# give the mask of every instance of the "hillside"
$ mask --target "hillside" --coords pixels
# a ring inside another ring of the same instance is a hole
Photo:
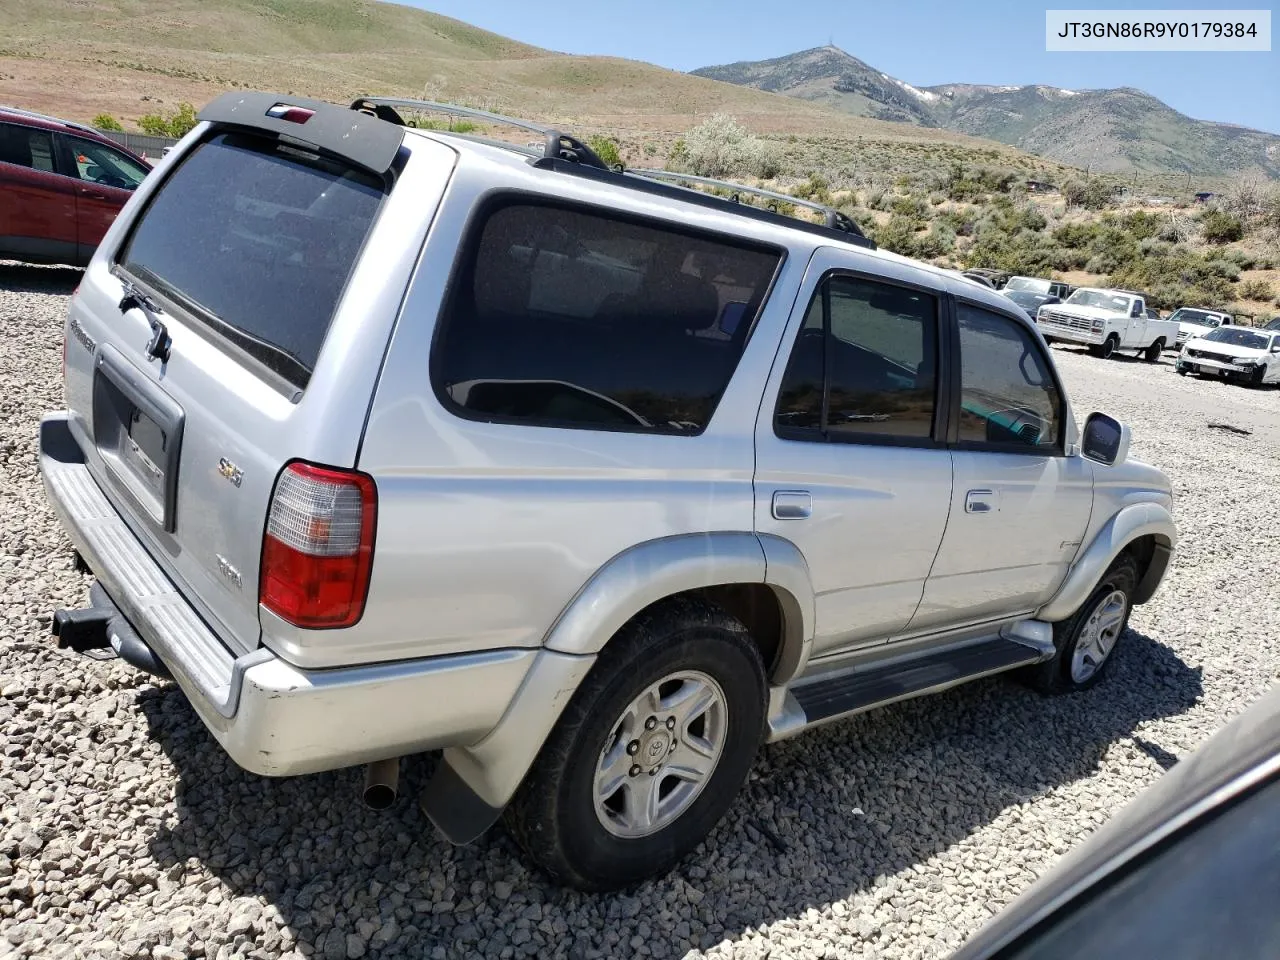
[[[856,116],[915,124],[925,128],[941,128],[999,141],[1066,164],[1108,172],[1187,173],[1212,177],[1253,172],[1280,179],[1280,136],[1241,127],[1191,119],[1148,94],[1132,88],[1073,91],[1040,85],[1002,86],[955,84],[918,88],[883,73],[836,47],[827,46],[765,61],[743,62],[695,70],[695,75],[782,94],[831,107]]]
[[[757,132],[851,138],[920,145],[943,142],[964,150],[996,150],[1012,158],[1014,151],[949,132],[879,122],[833,112],[818,104],[798,106],[794,100],[624,59],[565,55],[530,46],[421,9],[370,0],[0,0],[0,101],[85,121],[104,111],[130,124],[142,115],[185,101],[200,105],[232,86],[277,90],[341,101],[376,93],[451,100],[582,127],[678,134],[717,110],[733,114]]]

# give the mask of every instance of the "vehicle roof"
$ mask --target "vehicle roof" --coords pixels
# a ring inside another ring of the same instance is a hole
[[[0,105],[0,121],[65,133],[69,133],[110,146],[123,152],[141,162],[142,159],[121,144],[103,135],[90,126],[18,108]]]
[[[789,225],[786,221],[758,220],[737,215],[727,204],[724,210],[664,194],[638,191],[622,180],[612,182],[598,177],[587,178],[532,166],[527,150],[516,144],[505,146],[429,129],[405,128],[406,137],[419,137],[448,145],[465,161],[497,165],[510,173],[513,184],[533,177],[539,181],[539,189],[551,195],[581,193],[584,185],[596,202],[712,230],[740,238],[774,245],[806,257],[818,248],[835,248],[891,266],[905,266],[929,275],[937,286],[955,295],[977,301],[1034,328],[1025,315],[1009,307],[1009,301],[998,292],[953,270],[942,268],[881,249],[873,249],[842,239],[836,231],[817,233]]]
[[[1228,312],[1224,311],[1207,308],[1190,306],[1180,306],[1176,310],[1189,310],[1207,314],[1214,316],[1227,317],[1232,316]]]
[[[955,954],[950,960],[974,960],[991,956],[1107,875],[1203,812],[1214,809],[1260,778],[1274,776],[1280,769],[1280,684],[1276,686],[1172,768],[1073,851]]]

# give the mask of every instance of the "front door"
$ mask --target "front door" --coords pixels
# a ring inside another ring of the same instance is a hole
[[[1031,612],[1048,600],[1063,581],[1077,553],[1092,512],[1093,468],[1083,457],[1064,455],[1065,403],[1049,361],[1030,331],[1015,320],[960,301],[956,309],[960,351],[960,407],[958,433],[953,449],[955,482],[946,534],[910,632],[956,626]]]
[[[820,250],[814,256],[770,379],[756,426],[755,518],[757,531],[791,540],[805,556],[816,595],[816,622],[811,656],[816,657],[883,641],[906,625],[916,609],[945,528],[951,496],[951,459],[938,417],[939,372],[943,364],[941,299],[929,276],[909,266],[875,264],[877,272],[895,271],[895,279],[854,274],[863,258],[849,252]]]

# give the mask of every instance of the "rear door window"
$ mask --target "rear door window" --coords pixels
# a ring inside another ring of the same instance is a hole
[[[338,162],[263,137],[221,133],[196,147],[155,194],[118,258],[122,267],[291,385],[302,390],[309,381],[340,297],[386,191],[383,181]]]
[[[52,137],[48,131],[16,125],[0,123],[0,161],[45,172],[55,172]]]
[[[490,207],[464,245],[432,357],[432,380],[445,406],[470,419],[538,425],[693,435],[704,430],[733,372],[781,257],[779,252],[712,235],[695,234],[661,222],[622,219],[605,212],[507,198]]]

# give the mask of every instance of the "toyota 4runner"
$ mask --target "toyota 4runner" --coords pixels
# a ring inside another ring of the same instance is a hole
[[[402,125],[403,101],[358,100],[351,109],[299,98],[232,92],[212,102],[197,126],[138,189],[97,250],[70,305],[65,342],[65,409],[40,424],[40,464],[48,497],[82,562],[96,575],[89,608],[55,612],[57,642],[174,678],[220,745],[246,770],[273,777],[367,764],[371,797],[393,797],[397,757],[442,750],[421,806],[452,842],[471,841],[503,815],[530,856],[563,881],[589,890],[619,886],[668,869],[700,842],[732,804],[759,747],[826,721],[1007,670],[1045,691],[1077,691],[1099,680],[1132,610],[1157,591],[1175,545],[1170,482],[1157,470],[1127,458],[1128,428],[1096,413],[1079,430],[1049,351],[1028,318],[1004,297],[957,276],[878,250],[834,210],[814,224],[605,165],[581,142],[549,130],[543,150]]]

